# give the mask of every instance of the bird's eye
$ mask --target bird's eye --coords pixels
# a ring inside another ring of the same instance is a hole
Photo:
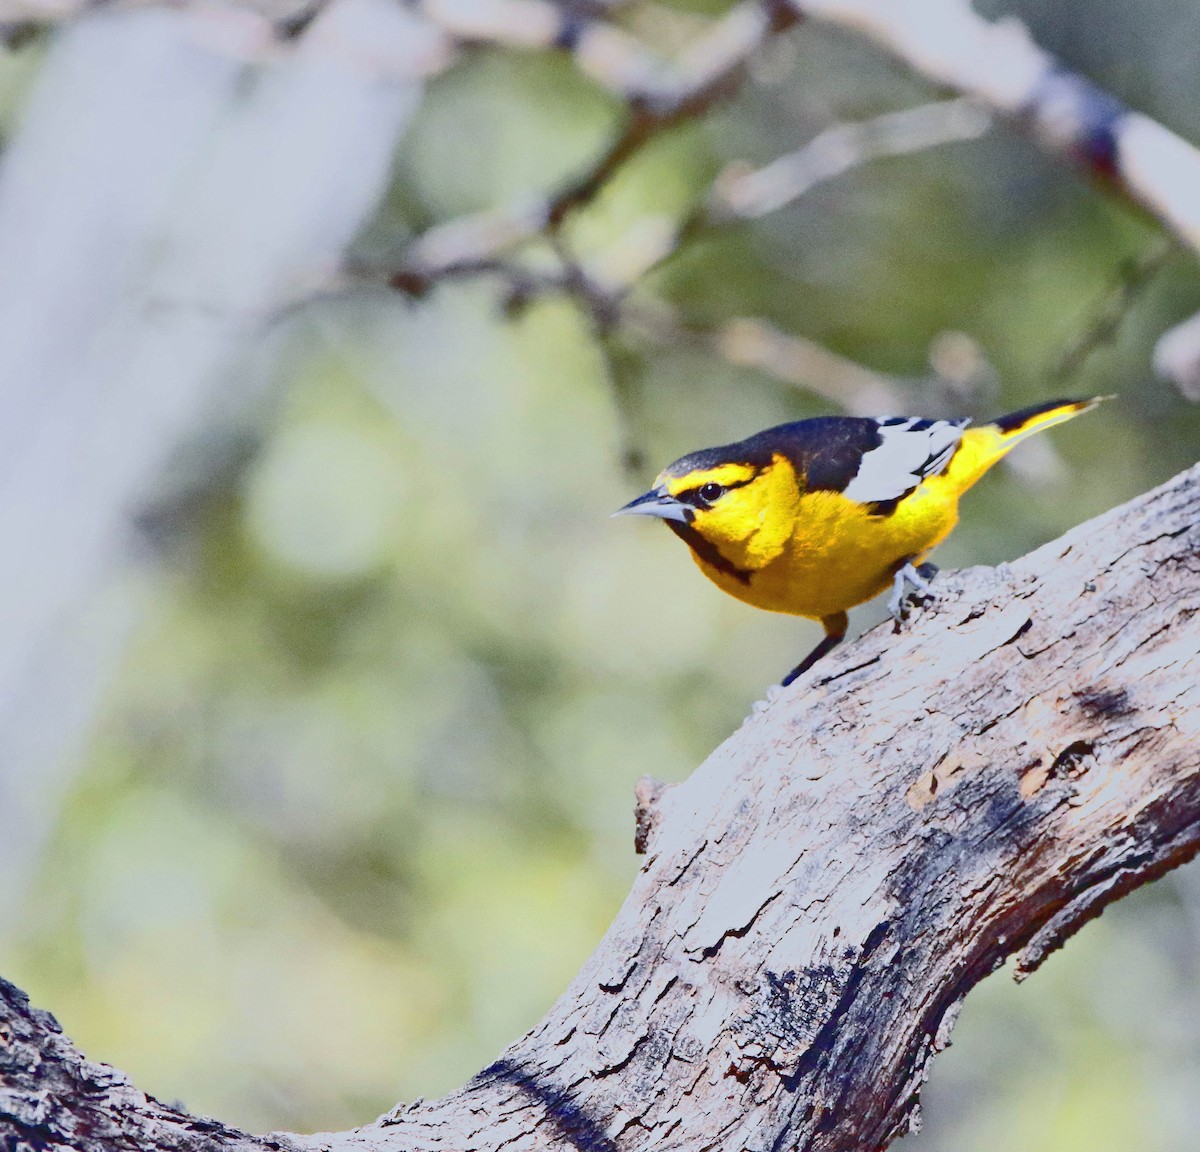
[[[702,485],[698,490],[697,494],[702,502],[708,505],[715,503],[725,493],[726,489],[721,485],[714,482],[709,482]]]

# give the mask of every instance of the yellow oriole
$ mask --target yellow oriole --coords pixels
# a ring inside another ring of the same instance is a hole
[[[783,681],[787,685],[840,642],[847,631],[847,610],[893,586],[889,607],[897,621],[903,616],[907,588],[931,596],[927,579],[937,570],[921,561],[956,526],[960,496],[1020,440],[1093,408],[1102,398],[1088,400],[1056,400],[1023,409],[979,427],[967,428],[968,419],[820,417],[777,426],[739,442],[688,454],[662,470],[653,488],[617,511],[659,518],[687,543],[700,570],[726,593],[759,608],[821,620],[827,635]]]

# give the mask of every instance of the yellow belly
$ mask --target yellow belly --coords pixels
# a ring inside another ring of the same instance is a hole
[[[875,597],[890,585],[896,569],[910,558],[915,564],[947,536],[956,524],[959,489],[939,478],[928,481],[889,516],[871,516],[867,510],[838,493],[820,491],[807,494],[801,499],[794,534],[776,557],[750,574],[747,582],[715,569],[693,553],[694,559],[705,575],[730,595],[759,608],[817,619],[843,611]]]

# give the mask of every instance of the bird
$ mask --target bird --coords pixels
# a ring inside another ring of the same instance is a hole
[[[972,428],[968,418],[870,417],[824,416],[778,425],[734,443],[692,452],[667,465],[650,489],[612,514],[657,517],[686,543],[703,574],[726,593],[755,607],[821,621],[826,635],[781,682],[788,685],[844,640],[848,625],[847,610],[893,588],[887,605],[897,625],[905,618],[910,597],[933,598],[930,581],[937,570],[924,559],[956,527],[960,497],[1020,441],[1089,410],[1108,397],[1057,399],[1030,406]]]

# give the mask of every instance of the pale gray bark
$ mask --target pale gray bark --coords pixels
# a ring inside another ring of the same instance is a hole
[[[542,1022],[463,1088],[438,1101],[402,1107],[370,1126],[347,1133],[258,1139],[173,1112],[135,1092],[119,1075],[89,1064],[8,988],[0,1041],[0,1142],[101,1149],[123,1139],[143,1148],[294,1147],[385,1152],[583,1149],[592,1152],[727,1149],[857,1152],[882,1148],[908,1128],[931,1057],[946,1045],[958,1007],[971,988],[1012,954],[1023,974],[1112,900],[1192,857],[1200,844],[1200,475],[1200,465],[1158,490],[1082,527],[1011,565],[941,578],[941,598],[896,635],[883,626],[836,653],[762,707],[682,785],[639,787],[639,825],[649,855],[630,895],[600,946]]]

